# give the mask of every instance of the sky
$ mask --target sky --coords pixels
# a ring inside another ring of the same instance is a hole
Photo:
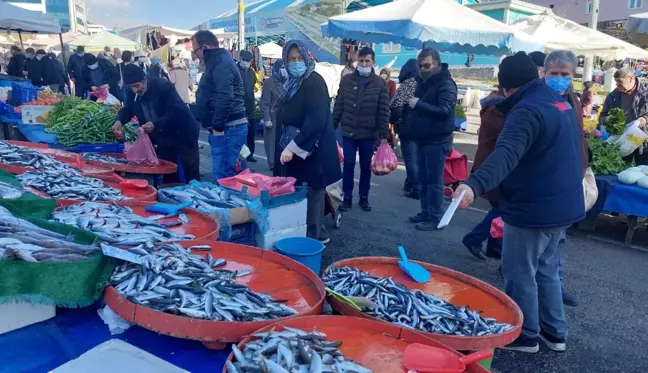
[[[188,29],[217,16],[236,7],[237,0],[86,0],[86,5],[88,9],[88,21],[92,23],[98,23],[110,28],[126,28],[146,24],[164,25],[177,28]]]

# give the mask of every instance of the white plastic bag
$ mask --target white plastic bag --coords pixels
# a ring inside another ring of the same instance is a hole
[[[582,182],[583,183],[583,187],[585,202],[585,212],[589,211],[593,207],[596,202],[598,198],[598,189],[596,183],[595,176],[591,168],[588,167]]]
[[[97,311],[100,317],[109,328],[111,335],[117,335],[123,333],[130,328],[133,324],[123,319],[118,315],[107,305],[103,308],[101,308]]]
[[[618,174],[618,179],[620,183],[631,185],[637,183],[639,179],[640,179],[646,176],[641,172],[636,170],[628,169]]]
[[[639,120],[636,120],[626,125],[626,128],[623,134],[617,138],[611,136],[607,141],[612,142],[620,146],[619,154],[623,157],[627,156],[631,154],[638,148],[648,139],[648,135],[639,127]]]
[[[647,189],[648,189],[648,176],[646,176],[638,180],[637,185],[642,188]]]
[[[109,106],[114,106],[118,104],[119,104],[119,100],[113,95],[109,93],[108,94],[107,98],[103,101],[103,104]]]

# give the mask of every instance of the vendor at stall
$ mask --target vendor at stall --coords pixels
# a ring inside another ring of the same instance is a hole
[[[119,100],[123,100],[121,92],[118,85],[120,79],[119,72],[116,67],[111,64],[107,59],[99,59],[90,53],[86,53],[83,58],[86,65],[83,71],[83,88],[86,92],[90,92],[95,89],[103,85],[109,85],[109,92]]]
[[[178,164],[178,168],[184,170],[185,182],[192,180],[200,180],[198,139],[199,133],[199,126],[187,106],[180,97],[172,83],[167,80],[153,77],[147,77],[145,72],[138,66],[134,64],[125,65],[123,72],[124,86],[129,87],[126,104],[119,112],[118,118],[113,127],[113,131],[121,134],[123,123],[128,123],[135,114],[146,132],[150,134],[152,142],[156,145],[156,153],[160,159],[170,161]],[[164,175],[164,183],[176,183],[181,182],[178,173],[168,175]]]

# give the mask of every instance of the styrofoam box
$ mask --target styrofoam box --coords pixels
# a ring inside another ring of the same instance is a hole
[[[55,305],[31,303],[5,303],[0,305],[0,334],[8,332],[28,326],[52,318],[56,315],[56,309]]]
[[[268,209],[268,232],[286,229],[293,227],[297,227],[306,224],[307,203],[307,199],[303,199],[303,200],[293,203],[273,207]]]
[[[26,124],[45,124],[45,115],[54,108],[52,106],[38,105],[23,105],[21,110],[22,114],[22,122]]]
[[[120,340],[112,339],[97,346],[78,357],[51,371],[53,373],[105,373],[126,372],[149,373],[188,373],[188,371],[184,370],[161,359],[147,352]]]
[[[261,234],[258,230],[256,236],[256,241],[257,247],[267,250],[274,251],[274,246],[275,242],[283,238],[292,237],[305,237],[307,232],[307,228],[305,224],[299,226],[285,229],[277,230],[272,230],[265,234]]]

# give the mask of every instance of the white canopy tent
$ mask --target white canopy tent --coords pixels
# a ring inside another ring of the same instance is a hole
[[[556,16],[550,9],[540,14],[520,19],[511,26],[528,34],[540,41],[545,42],[547,51],[556,50],[569,50],[578,55],[595,56],[605,59],[623,59],[627,58],[638,59],[648,59],[648,51],[606,34],[578,24],[572,21]]]
[[[268,42],[259,46],[259,51],[261,56],[265,58],[276,59],[282,59],[283,48],[277,44],[272,42]]]
[[[39,12],[35,11],[30,11],[4,2],[0,2],[0,29],[14,31],[30,33],[61,34],[61,27],[57,17]]]
[[[89,35],[82,35],[66,43],[68,45],[72,48],[78,46],[84,46],[87,53],[88,52],[94,52],[103,51],[106,46],[113,48],[119,48],[122,50],[126,50],[135,51],[141,49],[141,45],[136,42],[118,35],[107,32],[100,33]]]
[[[147,45],[147,34],[151,32],[158,32],[164,36],[169,37],[174,36],[180,38],[184,38],[191,37],[196,31],[179,29],[164,26],[152,25],[148,24],[121,30],[117,33],[123,37],[136,42],[142,45]]]

